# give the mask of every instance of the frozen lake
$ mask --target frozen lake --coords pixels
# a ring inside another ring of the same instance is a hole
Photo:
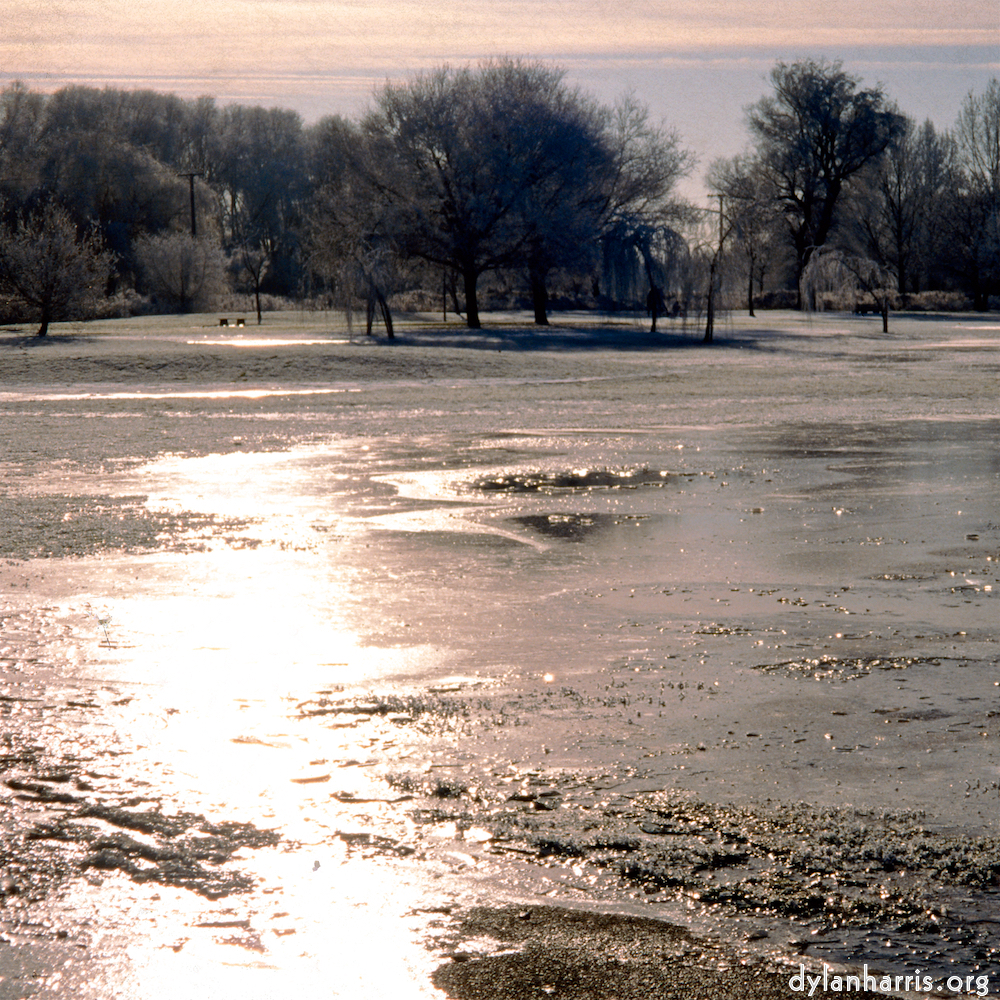
[[[869,317],[776,315],[728,322],[710,347],[678,328],[653,341],[635,324],[557,327],[544,337],[514,326],[475,338],[406,326],[397,343],[366,342],[294,314],[227,342],[202,319],[94,324],[80,338],[0,346],[4,690],[9,745],[37,748],[9,758],[5,823],[18,836],[62,817],[56,858],[25,852],[8,860],[39,892],[4,911],[23,962],[49,968],[72,942],[74,964],[46,988],[106,996],[241,995],[338,995],[448,996],[430,985],[437,958],[421,946],[430,899],[545,899],[657,915],[788,958],[981,975],[991,968],[1000,807],[1000,698],[995,601],[1000,590],[1000,324],[983,317],[894,317],[888,336]],[[257,879],[246,894],[191,894],[192,881],[170,877],[154,830],[147,859],[118,837],[122,810],[150,809],[278,832],[278,847],[247,841],[227,858]],[[421,792],[453,806],[441,783],[454,782],[458,811],[418,809]],[[390,925],[400,938],[388,963],[369,946]],[[773,824],[790,809],[811,810],[794,837]],[[61,939],[33,929],[41,913],[67,932]],[[7,970],[14,997],[28,973]],[[70,788],[61,804],[46,788]]]

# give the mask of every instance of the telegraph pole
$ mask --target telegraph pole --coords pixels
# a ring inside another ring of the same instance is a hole
[[[717,251],[713,254],[710,265],[710,285],[707,306],[707,321],[704,342],[712,342],[714,333],[715,293],[716,280],[721,266],[725,240],[737,223],[732,219],[726,220],[724,212],[724,201],[727,197],[732,201],[753,201],[753,198],[731,193],[711,193],[709,197],[719,198],[719,242]],[[728,220],[729,226],[728,230],[725,226]]]
[[[712,342],[714,335],[714,304],[716,277],[717,268],[721,258],[725,235],[724,230],[724,221],[723,206],[725,195],[721,193],[709,195],[719,199],[719,247],[717,252],[713,255],[710,266],[710,285],[708,293],[706,329],[703,342]]]
[[[193,238],[197,238],[196,208],[195,205],[195,193],[194,178],[203,176],[203,172],[182,172],[177,176],[186,177],[189,181],[190,205],[191,229],[191,234]]]

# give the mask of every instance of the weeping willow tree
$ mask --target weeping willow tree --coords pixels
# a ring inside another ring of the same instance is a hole
[[[667,226],[621,219],[608,229],[601,242],[601,289],[617,305],[636,307],[645,302],[649,289],[658,289],[665,298],[673,297],[679,301],[687,300],[687,283],[690,254],[687,243],[679,233]]]
[[[335,299],[343,307],[349,331],[353,326],[353,308],[358,301],[365,302],[366,334],[372,336],[375,318],[380,317],[388,338],[394,338],[393,319],[387,296],[397,280],[397,263],[392,252],[385,245],[355,243],[347,252],[340,246],[315,246],[309,261],[314,271],[328,281]]]
[[[615,306],[642,306],[650,292],[655,302],[672,296],[684,302],[690,298],[689,275],[690,250],[675,226],[684,228],[695,221],[690,206],[676,195],[676,185],[694,166],[694,157],[681,146],[679,134],[669,128],[652,123],[648,109],[628,93],[617,101],[608,124],[607,141],[613,153],[611,174],[607,180],[605,203],[601,214],[600,259],[600,289]]]
[[[814,311],[824,294],[832,294],[841,300],[849,297],[854,299],[857,310],[857,299],[866,294],[872,297],[882,318],[882,331],[888,333],[888,316],[895,297],[895,275],[891,269],[871,259],[839,250],[821,248],[813,253],[802,274],[800,288],[800,296],[807,309]]]
[[[365,303],[367,335],[372,335],[375,318],[380,315],[388,338],[394,338],[394,325],[387,297],[398,288],[401,261],[389,235],[386,215],[359,178],[364,176],[365,159],[370,152],[356,127],[338,117],[320,123],[318,142],[324,173],[316,195],[314,210],[308,226],[306,246],[310,268],[329,283],[335,300],[343,307],[348,328],[352,330],[354,305],[361,301]]]

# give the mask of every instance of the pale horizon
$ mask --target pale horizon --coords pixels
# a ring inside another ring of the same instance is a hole
[[[702,174],[714,158],[740,153],[747,141],[743,109],[768,91],[768,74],[775,62],[814,57],[838,62],[869,86],[881,84],[904,113],[946,129],[953,124],[966,93],[981,90],[1000,70],[1000,20],[994,0],[929,2],[834,0],[821,6],[799,0],[780,5],[741,0],[708,0],[695,10],[686,2],[532,0],[368,3],[307,0],[223,0],[208,7],[185,0],[136,6],[119,0],[71,0],[50,8],[29,0],[7,0],[0,40],[0,85],[20,80],[33,89],[50,92],[67,85],[153,89],[188,98],[212,96],[221,104],[239,103],[292,108],[309,124],[327,115],[360,116],[378,86],[445,63],[458,65],[500,55],[544,60],[565,69],[568,82],[608,103],[628,90],[649,107],[654,118],[677,130],[698,161],[685,192],[697,197]]]

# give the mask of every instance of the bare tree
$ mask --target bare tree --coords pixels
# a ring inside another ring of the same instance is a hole
[[[225,108],[219,116],[212,155],[211,185],[218,195],[223,246],[236,257],[249,280],[258,303],[262,285],[289,295],[298,288],[301,274],[300,241],[307,207],[313,193],[308,173],[308,145],[299,114],[289,110],[236,105]]]
[[[861,173],[847,213],[851,224],[845,227],[845,237],[857,252],[888,268],[896,275],[897,291],[901,294],[916,289],[922,260],[926,259],[929,244],[933,239],[929,230],[932,216],[946,194],[950,195],[959,185],[954,160],[954,142],[947,136],[938,136],[930,120],[919,128],[909,119],[905,119],[904,129],[880,160]]]
[[[736,256],[743,264],[748,314],[754,316],[754,285],[762,292],[765,276],[774,267],[776,258],[780,259],[779,242],[779,228],[783,220],[774,191],[766,175],[752,157],[736,156],[731,159],[717,161],[710,167],[707,178],[708,186],[720,200],[720,211],[725,211],[730,221]]]
[[[344,307],[350,324],[353,305],[360,298],[366,305],[366,334],[372,335],[375,315],[380,313],[388,338],[395,337],[388,297],[396,284],[401,265],[394,241],[387,230],[386,219],[393,207],[377,197],[370,187],[370,178],[376,174],[367,158],[370,148],[357,128],[341,118],[328,118],[319,124],[315,137],[317,148],[315,173],[320,183],[306,238],[309,267],[327,281]]]
[[[538,64],[528,65],[507,61],[483,64],[478,70],[441,68],[401,86],[387,85],[379,96],[376,111],[364,121],[365,133],[376,151],[369,161],[372,183],[391,213],[390,230],[403,255],[413,255],[461,274],[465,293],[467,326],[480,327],[477,291],[478,278],[485,272],[510,265],[526,247],[526,236],[518,224],[517,209],[523,202],[528,179],[519,160],[525,148],[530,148],[530,131],[522,115],[524,91],[550,85],[552,73]]]
[[[964,102],[955,129],[961,170],[959,187],[952,200],[950,233],[957,264],[973,292],[976,309],[987,309],[990,293],[1000,288],[1000,80],[993,78],[980,96],[970,91]]]
[[[193,237],[184,233],[171,233],[158,236],[146,236],[137,242],[137,255],[148,289],[159,299],[170,308],[183,312],[188,312],[209,307],[213,298],[225,289],[225,257],[211,237]]]
[[[67,211],[55,203],[50,203],[41,209],[0,226],[0,286],[20,302],[39,324],[36,336],[45,337],[51,322],[87,317],[104,293],[112,270],[113,256],[105,250],[99,234],[93,229],[81,234]]]
[[[237,273],[246,275],[249,279],[254,298],[257,326],[262,324],[262,309],[261,294],[262,284],[271,259],[271,248],[266,244],[255,246],[251,240],[246,238],[240,240],[234,251],[234,261]]]
[[[691,153],[682,147],[678,132],[650,122],[648,109],[629,92],[617,101],[610,115],[607,141],[612,153],[611,169],[602,181],[605,185],[601,221],[602,287],[616,301],[645,301],[650,291],[657,300],[678,283],[690,253],[678,230],[693,223],[697,214],[676,196],[676,183],[690,172],[695,162]]]
[[[978,189],[989,192],[994,198],[1000,198],[1000,79],[993,77],[981,95],[971,92],[965,97],[955,130],[965,169],[973,185]]]
[[[38,142],[44,123],[44,98],[39,94],[32,92],[22,82],[16,81],[0,90],[0,197],[21,200],[37,186],[39,171]]]
[[[710,252],[706,254],[709,260],[708,287],[706,302],[706,326],[703,340],[706,344],[714,341],[714,323],[716,306],[721,288],[722,266],[726,241],[733,232],[735,224],[732,214],[725,212],[726,195],[716,194],[718,201],[718,240],[716,245],[713,240],[706,241],[705,246],[710,248]],[[714,219],[709,222],[710,227]]]
[[[846,74],[839,63],[807,61],[790,64],[779,62],[770,74],[774,92],[748,107],[749,128],[756,139],[759,162],[783,210],[796,258],[797,286],[812,253],[825,244],[835,224],[836,212],[846,185],[861,170],[880,156],[903,129],[903,117],[888,106],[881,88],[859,89],[859,80]]]

